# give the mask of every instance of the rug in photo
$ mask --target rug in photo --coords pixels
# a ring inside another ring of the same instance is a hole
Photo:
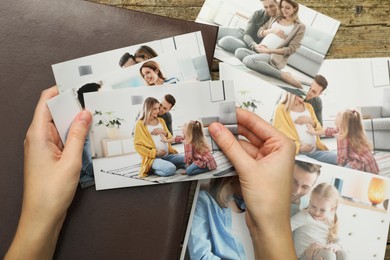
[[[86,109],[93,113],[93,121],[90,132],[90,141],[96,185],[97,190],[125,187],[212,178],[235,175],[235,171],[231,164],[220,150],[209,134],[208,127],[212,122],[218,122],[226,126],[233,134],[237,134],[237,122],[235,109],[234,88],[232,81],[205,81],[201,82],[178,83],[173,85],[165,85],[157,87],[143,87],[106,91],[93,92],[85,94]]]

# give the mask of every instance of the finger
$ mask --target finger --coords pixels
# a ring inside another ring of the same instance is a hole
[[[256,135],[260,140],[264,141],[272,137],[279,136],[283,135],[279,132],[279,131],[267,122],[255,114],[249,111],[239,108],[236,109],[237,116],[237,120],[239,125],[245,125],[247,129]]]
[[[33,123],[35,123],[38,125],[42,125],[45,123],[50,122],[52,121],[52,117],[46,103],[47,101],[57,95],[58,95],[58,90],[56,86],[54,86],[50,88],[43,91],[42,92],[39,100],[34,113]]]
[[[254,160],[245,151],[233,135],[227,128],[222,125],[218,123],[212,123],[208,128],[211,135],[217,144],[224,153],[229,159],[235,167],[239,166],[243,162],[250,160]],[[237,168],[238,172],[241,171]],[[237,156],[238,153],[241,156]]]
[[[81,162],[82,155],[84,143],[87,136],[92,119],[92,115],[89,111],[83,110],[77,115],[70,128],[63,153],[62,158],[65,162],[70,163],[76,163],[73,158],[80,158],[77,162]]]
[[[258,136],[251,131],[246,128],[246,127],[242,125],[238,125],[238,134],[247,138],[249,142],[258,147],[262,146],[263,145],[263,141],[258,138]]]
[[[259,149],[251,143],[245,140],[239,140],[239,143],[242,147],[251,157],[255,159],[257,157]]]

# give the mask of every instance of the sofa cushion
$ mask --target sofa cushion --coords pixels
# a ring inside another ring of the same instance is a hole
[[[384,89],[383,90],[383,100],[382,113],[382,117],[390,117],[390,88],[386,88]]]
[[[301,42],[301,46],[304,46],[310,49],[323,55],[327,55],[326,54],[331,44],[332,40],[333,37],[329,34],[324,32],[322,32],[312,27],[308,26],[306,26],[305,33],[303,38]]]
[[[363,127],[366,131],[370,131],[372,128],[373,125],[374,131],[390,131],[390,118],[376,118],[374,119],[367,119],[363,120]]]

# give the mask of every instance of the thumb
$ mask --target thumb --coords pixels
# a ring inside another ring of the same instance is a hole
[[[79,112],[75,118],[69,130],[67,138],[62,157],[65,161],[69,162],[73,162],[74,158],[79,158],[81,163],[81,161],[83,148],[85,140],[87,136],[92,119],[92,114],[88,111],[84,110]]]
[[[248,162],[248,160],[254,160],[249,155],[242,147],[237,140],[229,130],[225,127],[219,123],[212,123],[209,127],[209,131],[211,135],[217,144],[234,166],[238,172],[244,167],[243,162]]]

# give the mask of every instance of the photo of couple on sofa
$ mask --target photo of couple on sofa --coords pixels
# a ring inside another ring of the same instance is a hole
[[[285,69],[287,65],[311,77],[315,76],[333,39],[333,37],[330,32],[323,32],[313,27],[305,20],[304,24],[298,15],[301,6],[296,2],[291,0],[261,0],[262,8],[254,12],[248,20],[245,29],[227,26],[219,26],[217,47],[228,53],[232,54],[241,61],[245,67],[259,73],[282,81],[296,88],[302,88],[302,85],[306,85],[307,77],[303,78],[296,73]],[[331,29],[338,21],[329,21]]]

